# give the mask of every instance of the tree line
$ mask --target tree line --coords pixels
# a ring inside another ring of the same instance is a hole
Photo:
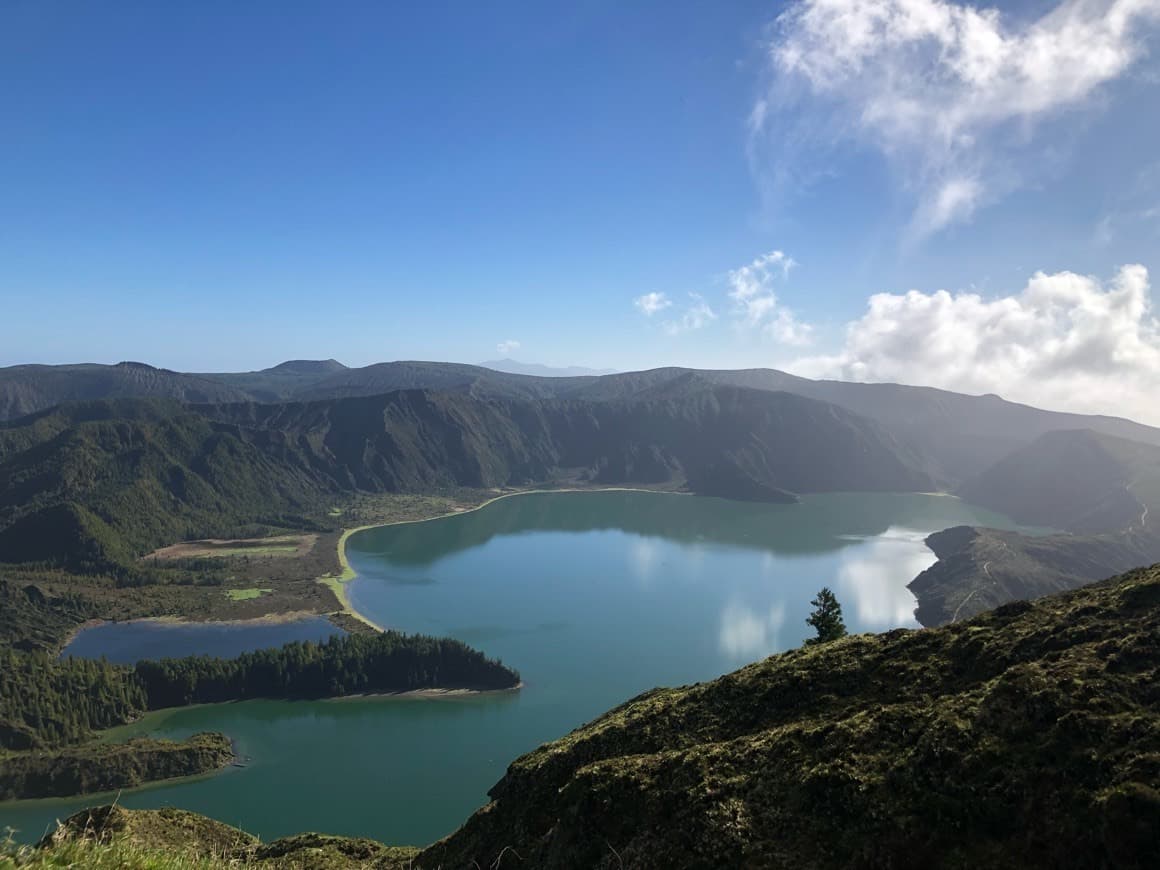
[[[80,742],[99,730],[123,724],[146,711],[176,706],[258,698],[302,699],[432,688],[505,689],[518,685],[519,673],[458,641],[390,632],[333,637],[320,643],[294,642],[279,648],[249,652],[231,660],[205,656],[138,662],[134,667],[78,658],[55,659],[44,653],[0,648],[0,749],[17,750],[55,747]]]

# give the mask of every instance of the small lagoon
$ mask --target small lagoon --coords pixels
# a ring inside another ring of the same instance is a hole
[[[125,622],[108,622],[84,628],[77,633],[61,653],[61,657],[104,658],[114,663],[131,664],[143,659],[175,658],[196,655],[210,655],[223,658],[232,658],[249,651],[280,646],[295,641],[321,641],[344,632],[324,617],[308,616],[291,620],[258,620],[227,622],[187,622],[152,620],[137,620]]]

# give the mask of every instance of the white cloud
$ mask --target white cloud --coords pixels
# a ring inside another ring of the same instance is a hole
[[[1125,416],[1160,425],[1160,326],[1152,311],[1148,272],[1142,265],[1127,265],[1108,283],[1070,272],[1036,273],[1020,293],[988,299],[976,293],[933,292],[881,293],[871,297],[865,315],[847,326],[844,346],[838,354],[800,359],[789,367],[801,375],[867,381],[893,381],[944,388],[969,393],[998,393],[1009,399],[1048,408]]]
[[[497,344],[497,350],[502,356],[506,356],[516,351],[521,347],[521,343],[519,341],[508,339]]]
[[[718,317],[706,300],[700,294],[689,292],[690,302],[680,318],[667,320],[661,325],[668,335],[676,335],[703,328]]]
[[[670,307],[672,303],[665,293],[653,291],[635,298],[634,303],[635,307],[647,316],[651,316],[666,308]]]
[[[728,273],[729,293],[740,323],[746,327],[756,329],[782,343],[801,346],[811,343],[812,327],[798,321],[790,310],[781,305],[773,288],[776,278],[785,278],[797,263],[779,249],[758,257],[750,263]]]
[[[1037,123],[1090,103],[1103,86],[1122,76],[1145,52],[1145,32],[1160,16],[1160,0],[1065,0],[1035,19],[1017,20],[998,11],[944,0],[798,0],[777,18],[769,51],[772,85],[751,110],[749,123],[756,140],[775,148],[776,164],[818,149],[820,143],[851,139],[874,146],[899,167],[919,198],[911,229],[920,236],[968,218],[979,208],[1019,184],[1020,159],[1034,142]],[[809,108],[792,127],[785,127],[786,112],[798,104]],[[779,164],[772,173],[784,177],[787,167]],[[751,156],[760,150],[751,142]]]

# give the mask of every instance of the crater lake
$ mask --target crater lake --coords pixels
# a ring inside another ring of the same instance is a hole
[[[120,804],[133,808],[172,805],[200,812],[268,839],[309,830],[370,837],[392,844],[425,844],[450,832],[487,801],[487,791],[516,757],[577,727],[647,688],[708,680],[761,657],[798,645],[808,636],[809,601],[823,584],[835,590],[851,633],[916,626],[908,582],[935,560],[922,541],[929,532],[960,524],[1015,528],[1006,518],[951,497],[914,494],[835,494],[806,496],[796,505],[773,505],[660,493],[611,491],[520,495],[451,517],[364,530],[349,537],[346,554],[359,576],[347,586],[354,608],[389,629],[456,637],[520,670],[525,684],[519,693],[432,698],[356,698],[314,702],[257,701],[162,711],[109,735],[116,738],[143,733],[172,738],[215,729],[233,738],[246,766],[195,781],[160,784],[120,795]],[[91,797],[0,804],[0,828],[15,827],[22,842],[38,838],[56,819],[109,798]],[[157,648],[158,636],[150,633],[150,655],[172,654]],[[101,656],[100,645],[89,640],[83,654]]]

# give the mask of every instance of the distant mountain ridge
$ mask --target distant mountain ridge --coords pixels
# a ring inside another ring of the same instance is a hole
[[[481,398],[574,399],[597,401],[637,396],[664,384],[689,383],[691,378],[714,384],[792,393],[827,402],[876,420],[929,454],[937,463],[937,474],[946,485],[958,485],[1046,432],[1064,429],[1083,429],[1160,446],[1160,429],[1119,418],[1048,411],[1006,401],[996,396],[969,396],[932,388],[805,379],[772,369],[716,370],[669,368],[602,375],[544,375],[520,374],[464,364],[400,360],[351,369],[334,360],[294,360],[258,372],[182,374],[139,364],[59,366],[17,366],[0,369],[0,420],[11,419],[67,401],[138,396],[202,402],[317,400],[381,394],[402,389],[427,389],[465,392]]]
[[[249,393],[215,379],[195,374],[184,374],[133,362],[123,362],[113,365],[83,364],[58,366],[28,365],[0,368],[0,420],[15,419],[69,401],[139,397],[174,399],[183,402],[226,402],[250,399]]]

